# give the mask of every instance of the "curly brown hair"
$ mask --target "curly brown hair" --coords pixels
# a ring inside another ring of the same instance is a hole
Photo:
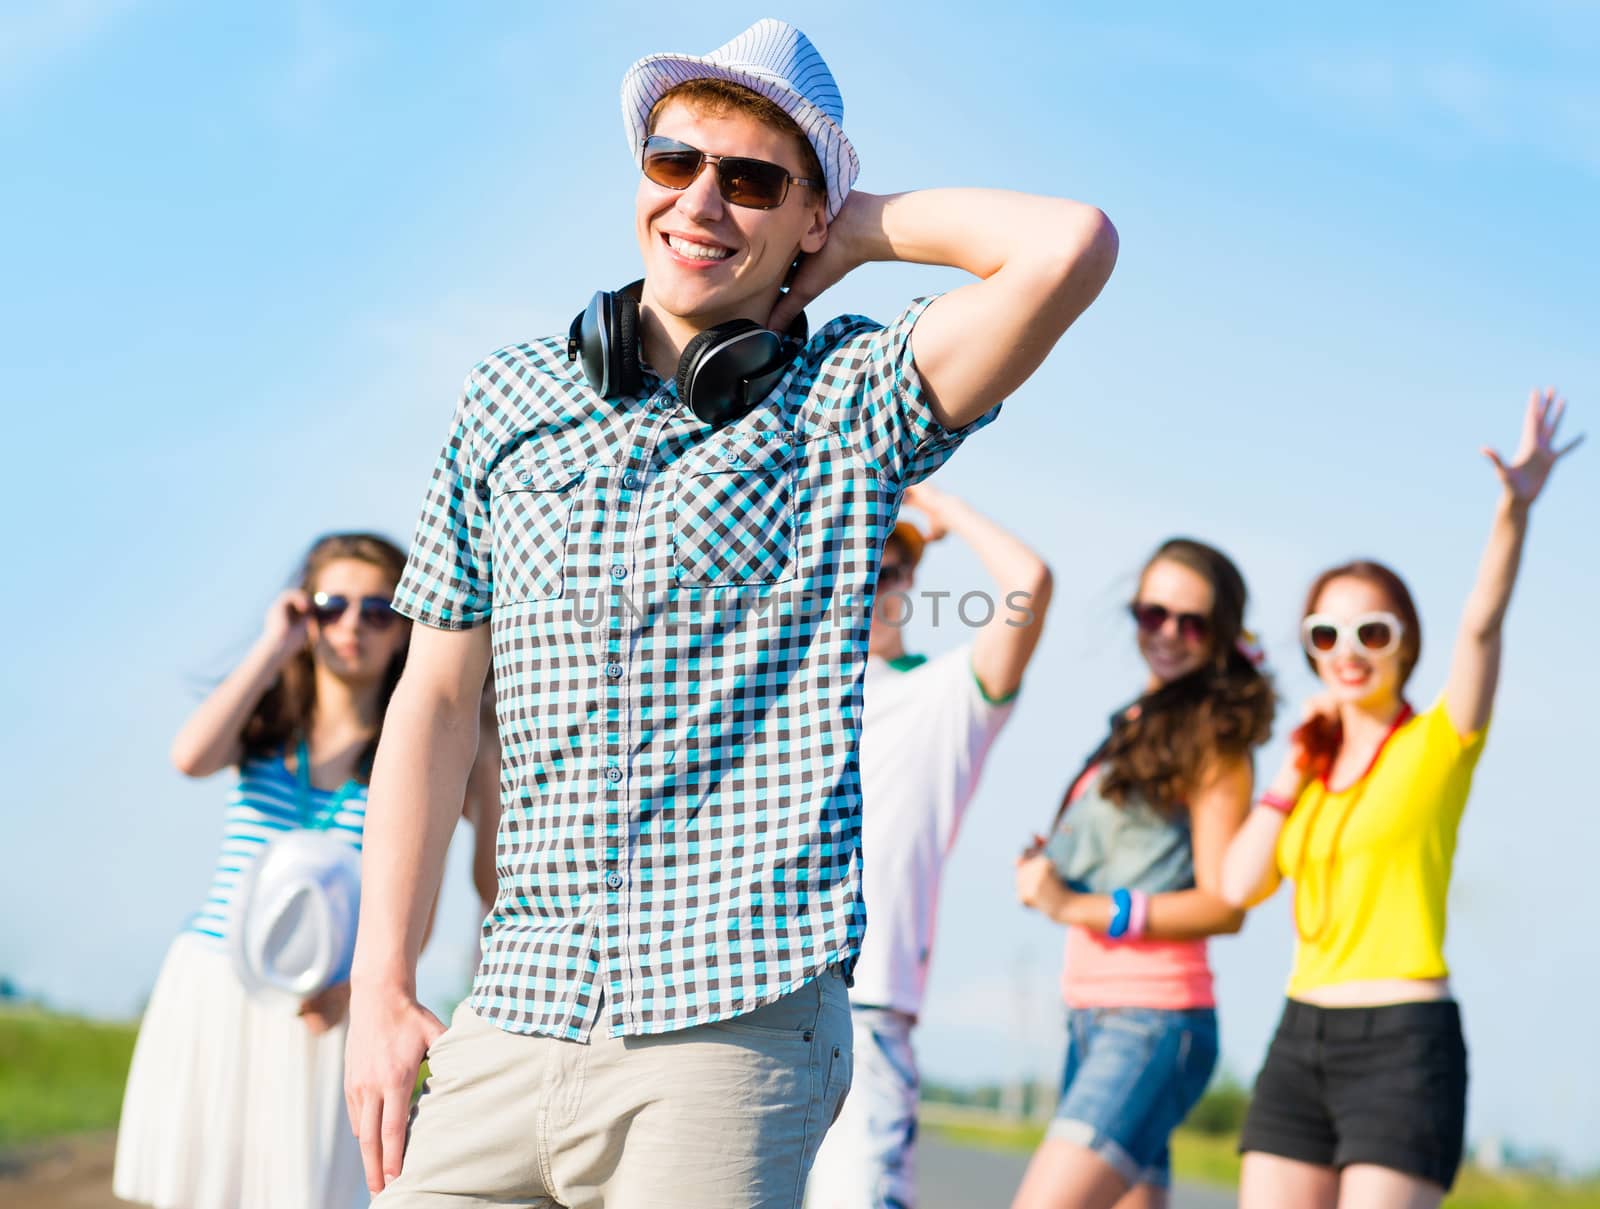
[[[265,692],[241,731],[244,759],[271,757],[307,735],[315,704],[315,668],[309,643],[291,658],[271,687]],[[292,582],[304,591],[311,591],[322,569],[335,560],[354,559],[374,565],[398,582],[406,562],[406,554],[386,538],[373,533],[355,532],[327,534],[312,544]],[[379,727],[404,666],[405,648],[403,643],[385,671],[379,692]],[[378,740],[375,734],[358,763],[358,775],[364,782],[370,774]]]
[[[1213,587],[1213,604],[1210,620],[1210,656],[1202,667],[1149,693],[1117,717],[1099,758],[1105,769],[1100,791],[1120,805],[1135,795],[1160,809],[1179,810],[1208,767],[1217,760],[1247,756],[1270,737],[1277,700],[1271,678],[1239,649],[1248,594],[1242,574],[1227,556],[1210,545],[1188,538],[1173,538],[1163,543],[1143,567],[1140,581],[1157,562],[1170,561],[1198,573]]]

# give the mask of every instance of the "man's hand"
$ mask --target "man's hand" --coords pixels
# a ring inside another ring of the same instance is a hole
[[[875,223],[881,233],[882,198],[854,189],[828,227],[826,241],[820,251],[803,257],[786,293],[781,294],[767,324],[773,331],[785,332],[803,309],[828,289],[870,258],[865,254],[866,241],[859,237],[865,228]]]
[[[921,529],[925,542],[937,541],[951,531],[946,510],[952,502],[960,503],[955,497],[934,487],[930,483],[923,481],[906,488],[903,497],[903,506],[913,508],[923,515],[925,522]]]
[[[346,1053],[345,1088],[347,1107],[354,1132],[359,1139],[368,1190],[376,1197],[401,1171],[411,1099],[421,1064],[431,1045],[445,1030],[445,1026],[410,994],[393,988],[357,987],[351,1002],[351,1023]]]

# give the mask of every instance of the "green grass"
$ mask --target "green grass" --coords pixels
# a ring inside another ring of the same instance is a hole
[[[65,1135],[116,1127],[120,1113],[123,1093],[138,1027],[136,1023],[100,1023],[57,1014],[33,1007],[0,1009],[0,1149]],[[416,1080],[418,1090],[428,1073],[425,1062]]]
[[[1600,1209],[1600,1181],[1555,1182],[1526,1176],[1495,1176],[1467,1166],[1463,1170],[1452,1195],[1445,1200],[1445,1209],[1506,1209],[1521,1206],[1539,1209]]]
[[[135,1025],[92,1022],[30,1008],[0,1010],[0,1148],[80,1131],[110,1128],[116,1124],[137,1029]]]
[[[1043,1124],[1025,1123],[963,1121],[959,1123],[923,1120],[920,1127],[923,1131],[952,1144],[980,1149],[1014,1151],[1026,1154],[1036,1148],[1044,1133]]]
[[[1444,1201],[1446,1209],[1600,1209],[1600,1180],[1560,1182],[1519,1175],[1495,1176],[1469,1166],[1464,1168],[1452,1194]],[[1236,1187],[1240,1168],[1236,1137],[1181,1129],[1172,1136],[1174,1177],[1186,1182]],[[1024,1153],[1032,1151],[1043,1137],[1044,1123],[1011,1122],[974,1113],[950,1120],[924,1121],[924,1130],[952,1144]]]
[[[1180,1128],[1172,1135],[1171,1142],[1173,1170],[1175,1178],[1189,1182],[1230,1187],[1237,1186],[1241,1166],[1236,1136],[1211,1134]]]

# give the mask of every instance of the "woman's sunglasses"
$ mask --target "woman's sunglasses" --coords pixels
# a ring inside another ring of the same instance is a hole
[[[708,163],[714,165],[719,189],[724,200],[731,204],[754,209],[773,209],[785,203],[791,182],[821,189],[822,182],[792,176],[784,166],[753,158],[709,155],[690,145],[659,135],[651,135],[644,140],[641,161],[642,174],[653,183],[672,190],[686,190]]]
[[[1129,606],[1129,610],[1140,631],[1148,635],[1155,635],[1163,629],[1169,619],[1175,619],[1178,631],[1182,638],[1191,643],[1202,643],[1210,633],[1210,618],[1204,614],[1189,612],[1175,612],[1162,605],[1135,601]]]
[[[1307,652],[1313,656],[1332,654],[1340,649],[1356,650],[1369,655],[1386,655],[1398,648],[1404,632],[1403,623],[1394,614],[1387,612],[1374,612],[1360,615],[1347,622],[1325,614],[1311,614],[1302,621],[1302,642]]]
[[[398,618],[389,598],[373,595],[361,597],[358,601],[352,601],[345,596],[318,592],[311,597],[311,614],[321,626],[335,625],[352,605],[358,608],[358,621],[376,630],[386,629]]]

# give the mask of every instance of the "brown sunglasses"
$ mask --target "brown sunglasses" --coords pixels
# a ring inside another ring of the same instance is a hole
[[[793,176],[781,165],[750,157],[710,155],[692,146],[661,135],[651,135],[643,141],[640,168],[647,179],[665,188],[681,191],[689,187],[708,163],[714,166],[719,190],[724,200],[731,204],[754,209],[771,209],[782,205],[787,197],[791,182],[820,189],[823,182]]]

